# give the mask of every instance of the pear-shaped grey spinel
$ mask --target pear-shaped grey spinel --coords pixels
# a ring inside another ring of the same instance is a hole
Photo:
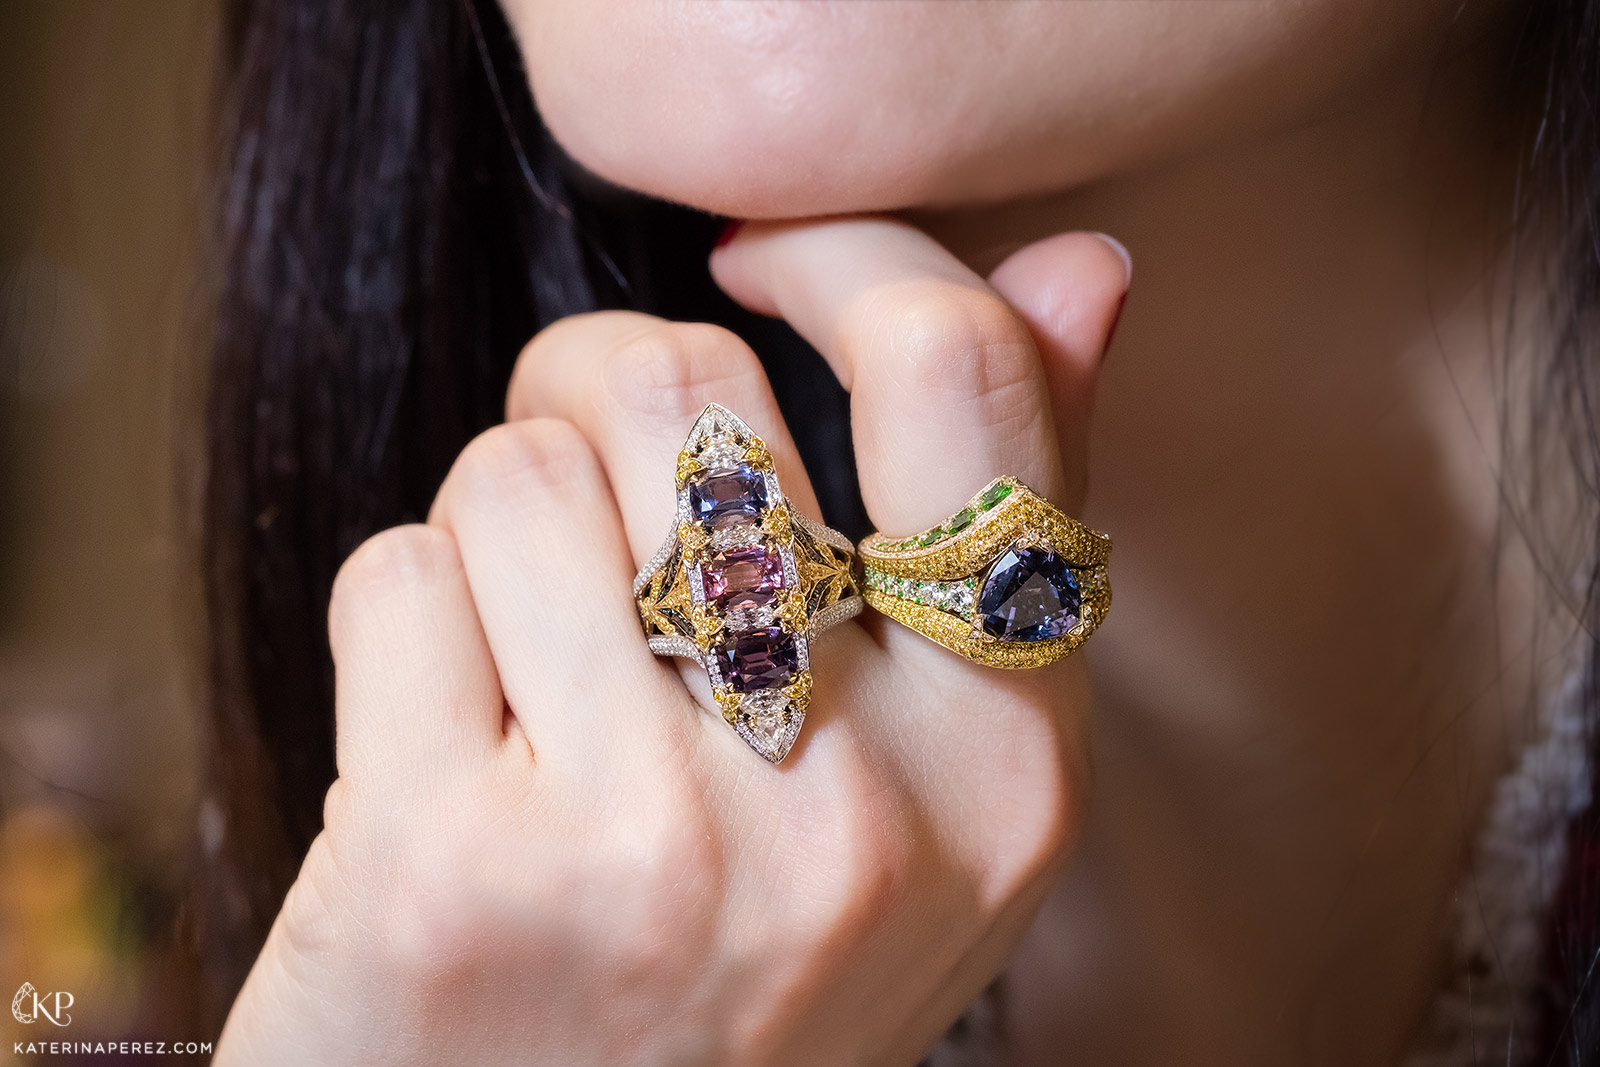
[[[993,563],[977,602],[980,623],[985,632],[1004,641],[1039,641],[1060,636],[1078,624],[1081,606],[1080,588],[1073,571],[1058,554],[1041,548],[1018,549],[1013,547]]]

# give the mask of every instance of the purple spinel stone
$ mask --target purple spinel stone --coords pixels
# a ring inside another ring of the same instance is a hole
[[[779,553],[760,543],[717,553],[704,561],[701,566],[705,599],[724,612],[747,607],[761,607],[771,604],[785,584],[783,561]]]
[[[793,636],[778,627],[745,631],[734,634],[718,648],[717,653],[723,675],[729,688],[740,694],[787,685],[798,669],[798,654]]]
[[[985,632],[1004,641],[1038,641],[1061,636],[1078,623],[1081,603],[1080,588],[1071,568],[1056,553],[1040,548],[1011,548],[992,565],[979,596],[977,608],[981,625]]]
[[[736,466],[703,472],[690,479],[688,484],[691,515],[717,529],[732,524],[758,521],[762,510],[768,505],[764,473],[743,463]]]

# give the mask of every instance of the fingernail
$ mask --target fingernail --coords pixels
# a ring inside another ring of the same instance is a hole
[[[1133,270],[1133,263],[1130,253],[1124,244],[1115,238],[1103,232],[1096,232],[1095,235],[1107,243],[1123,262],[1125,269],[1125,287],[1130,284]]]
[[[719,248],[723,247],[732,241],[744,223],[744,219],[731,219],[724,227],[717,237],[714,248]]]
[[[1121,320],[1127,297],[1126,290],[1119,300],[1111,321],[1102,350],[1102,362],[1109,351]]]

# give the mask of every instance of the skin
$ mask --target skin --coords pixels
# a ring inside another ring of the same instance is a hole
[[[326,820],[219,1040],[218,1063],[911,1063],[991,977],[1025,929],[1081,825],[1087,690],[1080,660],[1000,679],[883,620],[844,624],[817,641],[816,688],[802,739],[779,771],[752,755],[715,712],[705,685],[647,652],[629,593],[632,576],[673,520],[672,472],[686,427],[713,397],[742,413],[768,444],[793,505],[814,515],[817,505],[754,353],[727,330],[612,311],[567,319],[541,332],[522,354],[508,397],[508,422],[469,445],[444,482],[427,525],[391,529],[360,548],[340,571],[329,616],[336,675],[338,781],[327,798]],[[755,228],[741,239],[749,294],[781,305],[877,412],[863,451],[881,473],[922,468],[952,510],[989,469],[1010,469],[1069,506],[1081,503],[1083,439],[1066,455],[1054,427],[1041,349],[1084,382],[1093,372],[1129,276],[1120,251],[1096,235],[1066,235],[1022,249],[985,280],[905,223],[868,219]],[[883,475],[871,481],[873,507],[904,522],[929,506],[925,488]],[[1078,279],[1070,301],[1051,283],[1063,273]]]
[[[605,179],[721,212],[758,219],[711,258],[713,276],[739,302],[791,321],[851,389],[855,443],[869,515],[891,533],[931,526],[997,473],[1012,473],[1115,538],[1116,610],[1083,655],[1026,675],[982,670],[881,619],[848,624],[818,644],[818,692],[799,746],[777,771],[753,757],[710,710],[703,678],[648,657],[623,590],[669,524],[671,464],[694,413],[712,399],[736,409],[766,438],[797,506],[816,508],[753,354],[719,329],[606,312],[556,323],[523,352],[503,425],[466,449],[425,526],[388,531],[357,552],[341,573],[330,616],[338,678],[338,769],[326,825],[219,1042],[218,1063],[911,1063],[1002,970],[1014,1060],[1027,1064],[1393,1064],[1414,1040],[1439,977],[1451,890],[1488,793],[1568,635],[1536,598],[1524,544],[1500,538],[1493,333],[1510,286],[1487,287],[1497,172],[1488,132],[1497,5],[1336,0],[1296,3],[507,3],[543,114],[575,159]],[[1101,358],[1131,277],[1117,248],[1083,229],[1118,233],[1139,261],[1137,293],[1109,364]]]
[[[793,217],[934,205],[960,206],[1061,190],[1147,166],[1222,140],[1256,136],[1340,109],[1353,91],[1393,72],[1425,66],[1451,34],[1468,34],[1486,5],[1470,7],[1460,28],[1448,31],[1456,0],[1313,0],[1303,3],[1074,2],[959,3],[735,0],[724,2],[639,4],[631,0],[506,0],[504,6],[522,45],[540,111],[562,144],[587,167],[612,181],[737,217]]]

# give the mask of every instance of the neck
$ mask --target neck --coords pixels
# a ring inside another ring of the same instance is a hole
[[[1086,843],[1017,959],[1017,1018],[1052,1020],[1019,1041],[1043,1063],[1064,1046],[1095,1062],[1391,1063],[1414,1035],[1437,983],[1449,895],[1495,774],[1506,765],[1510,703],[1527,704],[1532,621],[1524,584],[1481,581],[1496,556],[1495,402],[1490,322],[1501,316],[1487,283],[1507,203],[1481,76],[1464,62],[1335,103],[1318,121],[1031,202],[922,215],[917,220],[981,270],[1021,243],[1070,228],[1102,229],[1126,241],[1136,265],[1128,312],[1099,385],[1090,521],[1115,536],[1116,610],[1089,654],[1096,685],[1098,797]]]
[[[1122,239],[1133,251],[1139,282],[1163,289],[1168,273],[1228,271],[1205,279],[1214,298],[1223,283],[1251,301],[1253,320],[1265,312],[1328,309],[1342,303],[1367,309],[1373,291],[1389,292],[1396,273],[1416,278],[1420,259],[1430,260],[1431,282],[1457,287],[1477,279],[1508,207],[1503,106],[1495,98],[1496,56],[1476,54],[1452,57],[1427,71],[1389,79],[1326,103],[1316,119],[1150,166],[1090,185],[1032,199],[981,207],[918,213],[915,219],[981,272],[994,267],[1010,250],[1053,233],[1080,228],[1100,229]],[[1175,309],[1152,307],[1143,317],[1152,320]]]

